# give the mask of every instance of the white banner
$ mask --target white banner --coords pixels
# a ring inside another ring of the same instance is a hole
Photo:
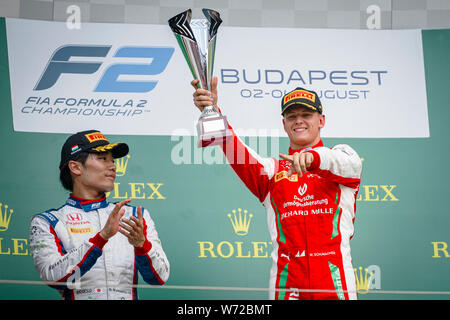
[[[322,132],[322,137],[368,137],[372,138],[407,137],[429,137],[427,105],[421,34],[421,30],[343,30],[321,29],[251,28],[227,27],[219,27],[214,70],[219,79],[219,105],[233,127],[246,136],[285,136],[282,125],[280,100],[283,94],[297,87],[315,90],[320,96],[326,117],[326,125]],[[82,23],[80,29],[67,29],[65,22],[49,22],[6,18],[14,127],[15,131],[69,133],[93,128],[109,134],[154,135],[194,135],[199,112],[193,105],[192,98],[191,75],[178,44],[169,27],[165,25],[149,25]]]

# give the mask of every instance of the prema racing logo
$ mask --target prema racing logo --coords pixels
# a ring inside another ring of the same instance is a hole
[[[174,52],[174,47],[154,47],[124,46],[114,50],[111,45],[66,45],[56,49],[51,56],[33,90],[37,94],[26,97],[25,104],[20,111],[25,114],[58,115],[109,116],[137,116],[148,109],[149,103],[147,96],[142,99],[137,99],[139,93],[147,93],[153,90],[158,84],[158,79],[150,77],[159,75],[165,70]],[[74,96],[73,91],[80,92],[80,88],[87,94],[81,98],[79,93]],[[92,80],[96,81],[96,85],[89,87]],[[61,96],[61,92],[67,92],[67,96]],[[128,63],[119,62],[124,60],[129,61]],[[57,91],[57,97],[53,93]]]

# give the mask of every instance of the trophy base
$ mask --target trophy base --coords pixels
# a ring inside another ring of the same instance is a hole
[[[197,146],[198,148],[202,148],[217,145],[221,145],[228,142],[232,136],[232,134],[231,130],[227,129],[226,130],[213,133],[206,133],[202,135],[199,136],[198,144]]]
[[[197,127],[198,136],[199,138],[197,146],[200,148],[217,145],[220,145],[227,142],[231,138],[232,134],[231,130],[228,129],[227,121],[225,116],[216,113],[213,115],[208,117],[204,117],[200,118]]]

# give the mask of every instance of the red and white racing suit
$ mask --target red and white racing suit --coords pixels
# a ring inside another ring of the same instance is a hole
[[[106,198],[95,200],[84,200],[71,196],[63,206],[58,209],[53,209],[36,215],[32,218],[30,230],[30,250],[37,270],[43,281],[54,282],[53,287],[59,290],[63,298],[68,300],[77,299],[137,299],[137,289],[130,286],[138,283],[138,270],[148,284],[161,285],[165,283],[169,276],[170,268],[168,260],[162,248],[154,223],[147,210],[143,209],[145,244],[139,248],[133,247],[125,236],[118,233],[107,241],[102,238],[99,233],[103,228],[109,216],[115,205],[108,202]],[[124,205],[125,213],[123,217],[129,219],[132,215],[137,217],[137,208],[132,206]]]
[[[268,226],[273,247],[272,255],[273,263],[270,273],[270,299],[357,299],[355,276],[350,251],[350,240],[353,235],[357,193],[359,188],[362,165],[359,155],[350,147],[342,144],[329,148],[324,147],[322,141],[311,148],[300,150],[289,149],[289,155],[298,152],[311,152],[314,156],[314,160],[307,172],[300,177],[295,173],[288,178],[289,161],[261,157],[241,141],[233,131],[233,136],[228,143],[222,146],[228,162],[249,190],[256,196],[266,209]],[[277,291],[277,287],[288,291]],[[317,292],[323,290],[329,292]]]

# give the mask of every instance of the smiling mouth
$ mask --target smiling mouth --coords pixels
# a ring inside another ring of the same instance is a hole
[[[296,132],[302,132],[306,131],[306,128],[297,128],[292,131]]]

